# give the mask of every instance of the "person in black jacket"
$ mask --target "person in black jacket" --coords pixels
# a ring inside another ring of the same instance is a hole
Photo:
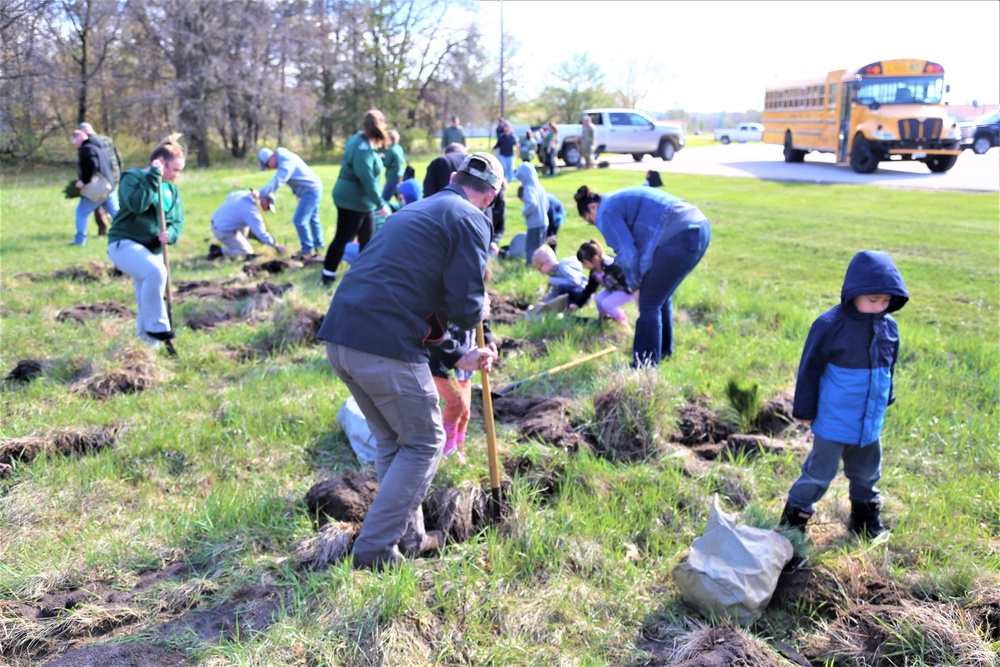
[[[572,312],[578,308],[583,307],[600,286],[605,289],[595,295],[595,304],[601,318],[608,317],[623,325],[627,324],[626,316],[621,307],[635,300],[624,272],[613,256],[604,253],[600,245],[594,238],[580,246],[577,253],[577,258],[584,267],[590,271],[589,281],[580,296],[568,305],[568,311]]]
[[[95,135],[90,135],[79,129],[73,131],[69,138],[78,151],[78,179],[75,186],[82,188],[93,180],[96,174],[100,174],[111,183],[112,189],[104,201],[94,201],[82,195],[75,211],[76,232],[72,244],[82,246],[86,243],[88,219],[99,206],[113,217],[118,212],[117,185],[115,181],[110,158],[105,148]]]
[[[423,198],[429,198],[449,185],[451,176],[459,167],[467,156],[467,151],[465,145],[458,143],[451,143],[445,147],[445,153],[430,162],[423,183]]]

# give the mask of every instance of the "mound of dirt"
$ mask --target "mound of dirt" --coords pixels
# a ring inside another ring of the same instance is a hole
[[[5,378],[5,382],[19,383],[24,384],[49,371],[54,367],[54,361],[45,359],[25,359],[19,361],[13,370],[11,370]]]
[[[73,385],[71,391],[76,394],[86,394],[100,400],[107,400],[119,394],[139,393],[154,386],[158,380],[158,374],[151,360],[151,353],[143,354],[136,353],[132,354],[126,353],[121,367],[89,376],[81,379]]]
[[[285,607],[285,601],[279,589],[275,586],[259,585],[238,591],[228,598],[217,602],[213,607],[193,609],[159,627],[160,640],[166,642],[186,641],[193,638],[204,644],[214,644],[239,637],[242,641],[270,627]]]
[[[641,647],[654,655],[654,659],[642,664],[660,667],[668,665],[678,667],[782,667],[777,656],[728,623],[723,623],[717,626],[709,626],[698,629],[678,641],[679,648],[675,648],[673,643],[665,644],[647,642]]]
[[[191,297],[206,298],[212,298],[230,301],[241,300],[260,294],[270,294],[276,296],[280,296],[289,290],[293,288],[293,283],[278,285],[266,281],[255,285],[230,287],[217,285],[206,281],[193,281],[177,284],[174,293],[178,299]]]
[[[306,494],[305,501],[310,514],[319,529],[330,520],[349,523],[361,523],[368,511],[378,490],[378,482],[374,473],[361,473],[349,471],[342,476],[322,481],[312,486]]]
[[[581,434],[570,422],[567,406],[568,401],[555,397],[531,397],[503,396],[493,400],[494,417],[500,422],[517,424],[522,441],[534,440],[570,451],[574,451],[587,444]]]
[[[680,434],[677,439],[680,443],[691,447],[703,444],[712,444],[724,442],[733,432],[733,427],[719,418],[716,414],[705,408],[697,405],[688,405],[681,413],[679,421]]]
[[[68,280],[72,282],[86,283],[99,282],[109,275],[108,268],[104,265],[94,262],[90,262],[85,264],[73,266],[67,268],[54,271],[50,276],[54,279]]]
[[[521,320],[531,304],[527,301],[517,299],[503,295],[492,290],[488,290],[488,294],[490,299],[490,321],[503,324],[513,324]]]
[[[46,663],[45,667],[182,667],[188,664],[184,656],[168,649],[144,642],[128,643],[98,645],[72,651],[53,661]]]
[[[302,262],[286,259],[273,259],[268,261],[247,263],[242,268],[242,272],[250,277],[256,277],[263,274],[274,275],[300,269],[304,266]]]
[[[33,435],[9,439],[0,444],[0,471],[6,470],[9,474],[11,464],[16,460],[27,462],[40,456],[83,454],[95,452],[115,445],[118,437],[127,428],[120,423],[85,430],[65,429],[50,432],[43,435]],[[0,477],[4,476],[4,472],[0,472]]]
[[[360,524],[343,522],[327,522],[320,528],[318,535],[312,536],[302,540],[292,547],[292,551],[297,565],[302,569],[321,570],[329,564],[340,560],[350,554],[355,539],[360,531]]]
[[[792,403],[786,398],[781,398],[776,400],[768,401],[760,411],[753,425],[755,432],[765,435],[772,436],[780,435],[795,423],[792,413]]]
[[[232,301],[218,301],[208,308],[195,308],[188,316],[186,321],[191,330],[203,330],[210,331],[218,326],[222,326],[237,322],[246,322],[267,311],[280,297],[272,291],[264,291],[252,295],[243,303]]]
[[[72,320],[81,324],[92,318],[97,317],[111,316],[127,318],[135,318],[136,314],[131,309],[116,302],[108,301],[89,304],[82,304],[61,310],[55,318],[61,322]]]
[[[475,532],[477,528],[485,523],[487,515],[487,493],[469,480],[458,487],[436,489],[426,498],[423,506],[427,527],[444,531],[452,542],[462,542],[470,538]]]

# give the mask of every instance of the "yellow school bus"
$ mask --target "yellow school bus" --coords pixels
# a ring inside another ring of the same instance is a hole
[[[960,146],[961,134],[956,122],[942,103],[942,95],[949,90],[944,85],[944,70],[939,64],[922,60],[886,60],[870,64],[857,70],[840,70],[816,77],[766,88],[763,117],[765,142],[784,146],[785,162],[802,162],[807,152],[835,153],[838,164],[848,162],[857,173],[873,173],[880,162],[894,160],[916,160],[924,162],[932,172],[946,172],[954,165],[962,151]]]

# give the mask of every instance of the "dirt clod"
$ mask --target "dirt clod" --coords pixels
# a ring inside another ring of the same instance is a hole
[[[332,563],[340,560],[350,554],[355,539],[360,530],[360,524],[335,521],[326,523],[319,531],[317,535],[308,537],[295,545],[292,550],[297,565],[302,569],[320,570]]]
[[[329,520],[351,523],[362,523],[373,501],[379,485],[375,475],[348,471],[344,475],[317,483],[310,488],[305,497],[306,505],[318,528],[322,528]]]
[[[551,397],[532,397],[504,396],[493,400],[494,417],[499,421],[509,423],[517,423],[522,441],[534,440],[570,451],[576,451],[581,445],[585,446],[585,442],[579,431],[574,428],[569,419],[566,399]]]
[[[490,301],[491,321],[503,324],[513,324],[521,320],[527,310],[530,303],[524,300],[520,300],[488,290]]]
[[[124,426],[119,423],[85,430],[67,429],[53,431],[43,435],[33,435],[9,439],[0,444],[0,463],[9,467],[15,460],[27,462],[41,456],[65,455],[90,453],[114,446],[120,433],[124,432]],[[0,468],[0,477],[4,476]]]
[[[53,368],[54,364],[53,360],[41,359],[25,359],[19,361],[14,369],[10,370],[4,381],[16,383],[27,383],[39,376],[49,371]]]
[[[242,272],[250,277],[255,277],[262,274],[276,274],[283,273],[303,268],[303,264],[294,260],[282,259],[273,259],[268,261],[247,263],[242,268]]]
[[[246,285],[233,287],[221,286],[203,280],[183,283],[178,284],[175,289],[175,294],[178,299],[197,297],[202,298],[212,298],[232,301],[246,299],[252,296],[265,293],[280,296],[294,287],[291,283],[277,285],[266,281],[255,285]]]
[[[52,279],[68,280],[72,282],[80,282],[85,283],[98,282],[108,276],[108,270],[106,266],[95,262],[90,262],[85,264],[73,266],[66,268],[57,270],[52,273]]]
[[[642,647],[655,655],[654,660],[642,663],[646,665],[684,667],[781,667],[776,655],[730,624],[723,623],[717,626],[707,626],[699,628],[677,641],[677,648],[671,643],[662,645],[657,643],[648,642]]]
[[[152,352],[145,351],[139,352],[125,353],[122,358],[122,366],[82,378],[73,385],[71,392],[78,394],[87,394],[99,400],[107,400],[119,394],[139,393],[154,386],[158,380],[158,373],[152,361]]]
[[[81,324],[85,323],[88,319],[110,316],[135,319],[136,315],[131,309],[116,302],[110,301],[106,301],[89,304],[82,304],[61,310],[56,317],[57,321],[64,322],[71,320]]]
[[[434,525],[440,530],[444,531],[450,540],[457,542],[465,541],[474,534],[477,523],[477,518],[486,516],[486,493],[479,487],[468,481],[461,486],[436,490],[429,495],[424,503],[427,524]]]
[[[733,431],[732,427],[723,421],[714,413],[701,406],[690,405],[682,411],[679,421],[680,435],[677,440],[686,446],[695,446],[707,443],[712,444],[723,442]]]

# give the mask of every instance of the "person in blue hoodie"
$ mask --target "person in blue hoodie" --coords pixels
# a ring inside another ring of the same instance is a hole
[[[822,498],[838,471],[842,459],[848,481],[851,510],[849,531],[872,538],[885,531],[880,515],[881,497],[876,484],[881,476],[881,434],[886,408],[894,402],[893,378],[900,342],[897,323],[889,314],[902,308],[908,300],[907,288],[891,257],[884,252],[863,251],[856,254],[847,269],[841,293],[841,303],[823,314],[813,323],[805,343],[798,371],[793,407],[793,417],[809,425],[814,435],[813,447],[802,467],[802,473],[790,488],[781,523],[804,533],[807,523],[814,513],[814,504]]]
[[[540,185],[537,173],[534,166],[527,162],[523,162],[516,170],[515,177],[521,184],[518,190],[518,196],[524,203],[522,212],[525,219],[527,230],[525,241],[525,262],[527,266],[531,266],[534,253],[536,249],[543,245],[547,229],[547,220],[548,198],[546,190]]]
[[[700,261],[708,248],[711,235],[708,221],[698,208],[664,191],[644,186],[631,187],[602,196],[583,185],[574,195],[580,215],[590,224],[595,225],[615,252],[615,256],[636,296],[640,314],[635,325],[632,367],[657,366],[662,358],[673,354],[672,297],[676,289]]]

